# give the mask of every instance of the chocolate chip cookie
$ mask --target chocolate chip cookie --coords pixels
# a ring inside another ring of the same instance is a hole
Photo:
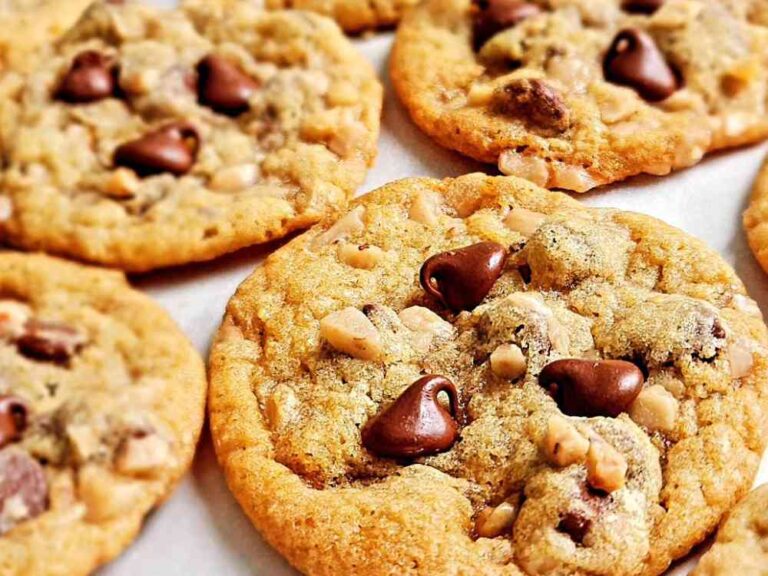
[[[168,316],[145,296],[131,289],[121,273],[88,268],[43,256],[0,252],[0,574],[11,576],[84,575],[119,554],[136,535],[146,514],[167,496],[191,462],[204,415],[206,380],[201,359]]]
[[[0,0],[0,69],[7,67],[16,68],[26,68],[32,65],[41,49],[46,47],[73,25],[92,0]]]
[[[3,167],[0,201],[0,236],[15,246],[61,254],[136,272],[206,259],[246,246],[271,240],[316,222],[326,211],[343,205],[361,182],[375,155],[382,91],[371,67],[329,19],[303,12],[265,12],[245,6],[199,31],[182,11],[166,11],[131,2],[93,4],[91,9],[57,46],[56,53],[33,74],[10,74],[2,80],[0,105]]]
[[[217,18],[244,3],[272,10],[287,9],[299,9],[317,13],[333,18],[346,32],[355,33],[392,26],[397,23],[405,10],[416,4],[417,0],[285,0],[182,0],[181,4],[193,17],[207,20]]]
[[[649,216],[585,207],[565,195],[544,190],[522,179],[473,174],[453,180],[412,179],[393,183],[356,201],[343,218],[328,219],[275,253],[240,288],[231,301],[211,354],[210,418],[217,453],[234,494],[263,535],[301,571],[313,574],[489,574],[656,575],[702,540],[751,484],[765,443],[768,379],[767,332],[759,311],[732,270],[705,244]]]
[[[661,175],[698,162],[707,151],[754,141],[767,136],[766,103],[768,96],[768,18],[762,3],[751,0],[666,0],[648,1],[622,0],[428,0],[409,13],[399,28],[390,67],[394,84],[415,122],[438,142],[484,162],[497,163],[501,173],[522,176],[540,185],[581,192],[640,173]]]
[[[764,576],[768,571],[768,485],[764,485],[751,493],[730,512],[719,530],[715,544],[702,558],[691,576],[725,576],[731,574],[741,576]]]
[[[749,205],[743,216],[743,224],[747,237],[749,245],[755,257],[764,270],[768,271],[768,161],[765,162],[759,173],[753,188]]]

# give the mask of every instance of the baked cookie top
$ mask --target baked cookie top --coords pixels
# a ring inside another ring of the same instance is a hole
[[[759,311],[732,270],[705,244],[649,216],[583,206],[565,195],[545,191],[522,179],[473,174],[453,180],[411,179],[393,183],[356,201],[350,212],[335,222],[330,218],[276,252],[241,286],[231,301],[210,357],[210,418],[215,446],[233,492],[263,535],[300,570],[313,574],[658,574],[713,530],[721,516],[750,486],[764,446],[767,383],[766,330]]]
[[[138,271],[212,258],[241,247],[271,240],[314,223],[325,211],[343,205],[361,182],[375,155],[382,91],[371,67],[330,20],[303,12],[265,12],[244,6],[199,33],[182,11],[166,11],[131,2],[95,3],[39,70],[29,75],[10,74],[3,80],[1,109],[4,170],[0,195],[0,235],[16,246],[53,252],[129,270]]]
[[[180,5],[196,18],[215,18],[231,10],[236,9],[238,4],[245,4],[270,10],[289,9],[297,9],[311,11],[332,18],[348,33],[357,33],[373,29],[392,26],[398,22],[406,9],[417,3],[417,0],[257,0],[182,0]]]
[[[46,47],[73,25],[92,0],[0,0],[0,69],[7,67],[19,69],[32,66],[40,49]]]
[[[43,256],[0,252],[0,573],[7,576],[86,575],[121,552],[137,534],[145,515],[167,495],[191,463],[204,415],[206,379],[201,359],[164,311],[146,297],[130,288],[122,274],[84,267]]]
[[[538,0],[531,2],[510,0],[428,0],[409,13],[399,28],[390,65],[394,84],[415,122],[440,143],[482,161],[497,163],[501,172],[525,177],[540,185],[582,192],[593,187],[641,173],[660,174],[695,163],[709,150],[750,142],[768,135],[766,115],[768,35],[768,12],[763,3],[752,0]]]
[[[701,559],[691,576],[724,576],[731,574],[742,576],[763,576],[768,568],[768,485],[764,485],[747,495],[729,514],[719,530],[715,544]]]

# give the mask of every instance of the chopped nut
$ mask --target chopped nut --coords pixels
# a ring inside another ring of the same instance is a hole
[[[331,244],[363,231],[365,227],[363,220],[365,209],[363,206],[358,206],[337,221],[323,233],[316,237],[312,243],[312,249],[318,249],[323,246]]]
[[[656,384],[643,389],[630,407],[629,412],[630,418],[639,425],[652,432],[657,431],[667,432],[674,429],[678,413],[678,403],[674,396],[663,386]]]
[[[564,417],[555,415],[549,418],[547,432],[544,438],[544,451],[551,462],[560,467],[564,467],[584,460],[590,448],[590,442]]]
[[[731,372],[733,378],[741,378],[748,375],[751,372],[754,362],[752,350],[748,340],[744,339],[740,339],[728,345],[728,355]]]
[[[118,168],[109,175],[104,187],[104,191],[109,197],[120,199],[129,198],[133,197],[141,185],[141,182],[133,170],[126,168]]]
[[[741,294],[735,294],[731,301],[735,309],[756,317],[762,318],[762,313],[754,300]]]
[[[526,179],[535,184],[543,187],[547,185],[549,178],[549,171],[547,163],[544,159],[538,157],[523,155],[513,150],[504,150],[500,155],[498,161],[498,167],[502,174],[516,176]]]
[[[365,244],[360,245],[343,243],[345,244],[339,244],[338,254],[339,259],[346,264],[354,268],[369,270],[375,268],[385,256],[385,252],[376,246]]]
[[[79,469],[78,480],[78,495],[80,499],[86,506],[86,521],[95,523],[99,523],[116,518],[133,508],[142,495],[144,488],[140,481],[122,478],[95,464],[89,464]]]
[[[332,347],[351,356],[364,360],[376,360],[382,355],[382,346],[380,336],[377,330],[367,317],[359,309],[349,307],[330,314],[323,318],[320,323],[320,335],[327,340]]]
[[[570,337],[567,331],[557,319],[552,314],[548,318],[548,336],[553,350],[559,354],[564,355],[568,353],[570,345]]]
[[[567,129],[570,124],[570,113],[562,98],[554,88],[541,79],[520,78],[512,80],[494,94],[498,106],[503,112],[531,122],[533,125],[561,132]]]
[[[471,106],[484,106],[490,103],[493,97],[494,89],[493,84],[485,82],[474,82],[470,87],[467,96],[467,103]]]
[[[72,454],[77,462],[82,464],[97,454],[101,447],[100,436],[93,426],[71,424],[66,427],[66,434],[68,439]]]
[[[426,226],[431,227],[438,223],[439,217],[442,213],[440,196],[433,192],[422,191],[417,194],[410,207],[409,212],[409,218]]]
[[[29,307],[22,303],[12,300],[0,300],[0,338],[5,338],[14,340],[24,333],[25,326],[32,313]]]
[[[213,190],[225,192],[232,192],[242,190],[255,184],[257,180],[259,171],[257,165],[249,163],[225,167],[214,174],[209,185]]]
[[[493,351],[490,357],[490,364],[492,372],[500,377],[510,379],[515,379],[525,374],[527,367],[527,361],[521,349],[516,344],[502,344]]]
[[[172,457],[168,442],[155,433],[145,435],[129,437],[122,442],[116,452],[114,464],[117,471],[126,475],[143,475],[155,473],[169,464]]]
[[[509,530],[513,527],[518,511],[517,507],[506,500],[497,506],[488,506],[481,511],[476,518],[475,527],[476,532],[479,537],[488,538],[494,538],[501,535]]]
[[[429,309],[421,306],[414,306],[402,310],[398,315],[401,322],[410,330],[420,332],[429,332],[437,336],[448,338],[453,335],[453,326],[438,315]]]
[[[558,81],[568,88],[571,93],[583,93],[592,82],[593,78],[597,74],[592,65],[583,58],[570,56],[556,56],[549,59],[547,63],[547,73],[550,78]]]
[[[293,421],[298,414],[299,405],[299,401],[293,389],[284,384],[278,384],[266,401],[266,416],[273,430],[278,430],[283,429]]]
[[[552,176],[548,185],[553,188],[561,188],[577,192],[586,192],[598,184],[590,174],[584,168],[577,166],[573,166],[561,163],[553,163]]]
[[[504,223],[506,227],[521,234],[526,237],[531,236],[542,223],[546,219],[546,215],[523,208],[514,208],[505,219]]]
[[[625,457],[598,435],[594,434],[591,438],[586,462],[587,468],[587,482],[594,488],[610,493],[619,489],[625,485],[628,466]]]

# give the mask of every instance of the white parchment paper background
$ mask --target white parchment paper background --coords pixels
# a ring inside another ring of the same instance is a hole
[[[225,576],[256,575],[282,576],[298,574],[260,538],[229,493],[217,465],[207,430],[191,472],[170,500],[149,518],[141,535],[123,556],[99,572],[100,576]],[[696,167],[664,178],[643,177],[579,197],[588,204],[643,212],[662,219],[706,241],[732,264],[764,312],[768,314],[768,278],[754,261],[741,228],[741,214],[747,203],[751,185],[768,147],[762,145],[712,156]],[[227,301],[237,286],[278,243],[265,248],[249,249],[214,262],[133,278],[135,286],[149,293],[169,311],[205,358]],[[389,181],[410,176],[448,177],[490,168],[472,162],[436,146],[413,125],[396,98],[386,75],[392,33],[385,33],[354,43],[373,63],[386,89],[379,158],[360,193],[368,192]],[[675,567],[669,574],[685,575],[693,564],[690,560]],[[768,480],[768,461],[764,459],[758,483]],[[153,2],[165,6],[175,3],[171,0]]]

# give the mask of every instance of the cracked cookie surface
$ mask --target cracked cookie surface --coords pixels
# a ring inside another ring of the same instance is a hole
[[[475,0],[428,0],[409,13],[399,28],[390,65],[394,86],[415,122],[439,143],[482,161],[497,164],[502,173],[521,176],[543,186],[581,192],[640,173],[661,174],[696,163],[708,151],[755,141],[768,135],[766,119],[768,36],[766,11],[762,3],[749,0],[671,0],[651,2],[624,0]]]
[[[54,55],[32,74],[9,74],[3,79],[2,132],[4,168],[0,196],[0,236],[15,246],[52,252],[136,272],[211,258],[242,247],[269,241],[316,222],[327,211],[344,205],[360,184],[375,156],[382,90],[370,66],[329,19],[307,13],[282,11],[265,12],[244,6],[200,30],[180,11],[164,11],[132,2],[95,4],[58,45]]]
[[[84,267],[45,256],[0,252],[0,573],[6,576],[84,575],[118,555],[134,539],[146,515],[166,497],[190,465],[204,418],[206,380],[202,360],[165,312],[145,296],[131,289],[121,273]]]
[[[706,536],[752,482],[765,442],[767,335],[761,314],[732,270],[705,244],[650,217],[613,210],[586,208],[565,195],[546,191],[522,179],[473,174],[453,180],[412,179],[395,182],[356,201],[349,213],[334,222],[330,218],[276,252],[241,286],[231,301],[211,354],[210,418],[215,447],[233,493],[265,538],[303,572],[314,574],[659,574]]]

